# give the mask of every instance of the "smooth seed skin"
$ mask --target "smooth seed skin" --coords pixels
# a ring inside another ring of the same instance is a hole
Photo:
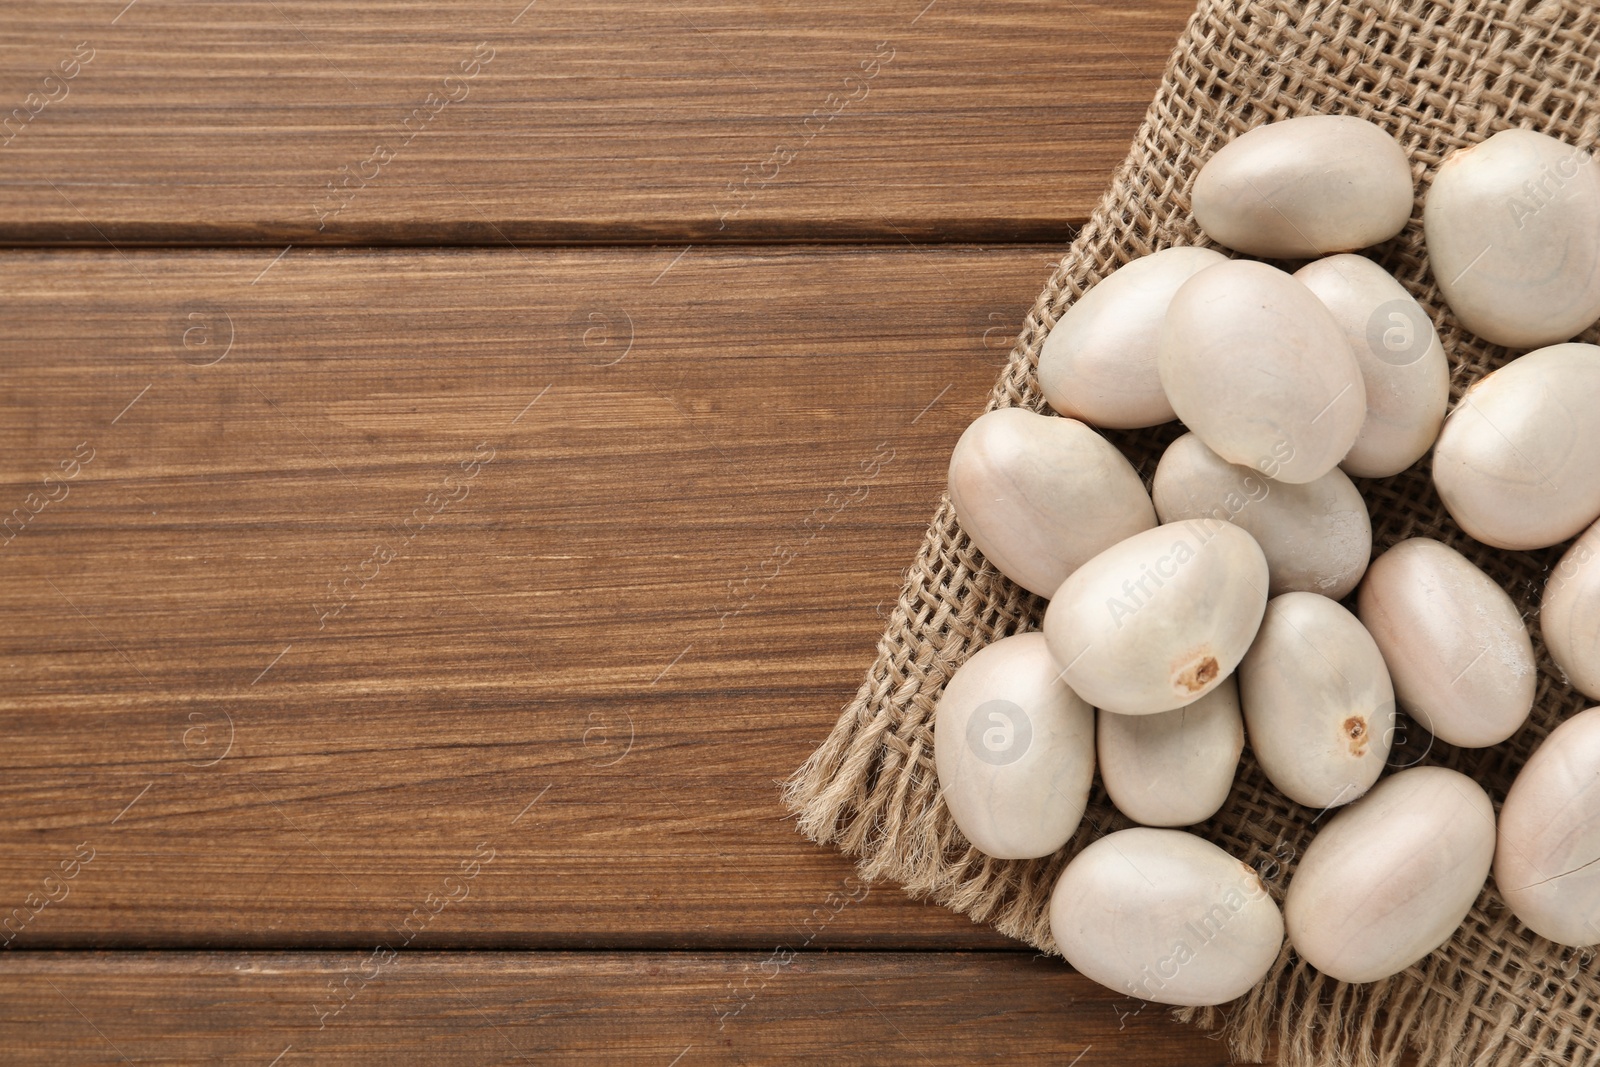
[[[1497,548],[1524,550],[1546,547],[1574,536],[1600,516],[1600,359],[1600,346],[1571,343],[1551,346],[1520,356],[1476,383],[1447,417],[1434,452],[1433,478],[1443,503],[1463,530],[1476,539]]]
[[[1069,307],[1047,337],[1039,356],[1038,379],[1043,395],[1055,411],[1095,426],[1111,428],[1142,428],[1172,421],[1176,416],[1162,388],[1156,357],[1161,323],[1176,289],[1201,269],[1225,261],[1223,254],[1201,247],[1171,247],[1135,260],[1112,272]]]
[[[1600,708],[1590,708],[1569,718],[1555,728],[1519,771],[1501,809],[1499,842],[1494,861],[1495,884],[1512,912],[1535,933],[1559,944],[1576,947],[1600,943],[1600,862],[1600,782]]]
[[[1304,258],[1368,247],[1397,235],[1410,218],[1414,200],[1412,169],[1403,149],[1385,130],[1365,120],[1347,116],[1307,116],[1256,127],[1225,145],[1200,169],[1191,199],[1194,217],[1208,236],[1231,249],[1266,258]]]
[[[981,649],[959,668],[940,697],[935,719],[935,760],[942,796],[958,827],[977,849],[998,859],[1024,859],[1050,855],[1062,847],[1075,832],[1086,807],[1095,768],[1095,711],[1057,678],[1058,671],[1042,635],[1036,632],[1008,637]]]
[[[1048,598],[1075,569],[1102,550],[1156,525],[1155,514],[1142,481],[1121,452],[1082,422],[1011,408],[987,412],[968,426],[953,451],[949,467],[949,492],[962,528],[993,565],[1018,585]]]
[[[1170,524],[1135,535],[1094,557],[1064,582],[1046,612],[1042,630],[1069,686],[1094,706],[1117,714],[1142,715],[1187,706],[1219,686],[1237,665],[1255,634],[1265,607],[1268,575],[1265,557],[1251,535],[1231,524],[1197,520]]]
[[[1600,700],[1600,522],[1596,522],[1569,548],[1552,572],[1542,598],[1540,618],[1543,639],[1552,659],[1574,687],[1591,698]]]
[[[1488,795],[1472,779],[1444,767],[1415,767],[1395,773],[1362,798],[1333,816],[1307,847],[1287,891],[1284,912],[1290,942],[1300,956],[1323,973],[1346,983],[1373,982],[1397,974],[1445,943],[1464,920],[1485,884],[1496,847],[1494,810]]]
[[[1358,615],[1383,653],[1400,706],[1440,739],[1461,747],[1485,747],[1503,742],[1519,730],[1532,710],[1537,680],[1536,662],[1529,632],[1512,598],[1490,577],[1455,550],[1433,539],[1415,538],[1396,544],[1372,563],[1358,596]]]
[[[1309,591],[1340,600],[1358,585],[1371,556],[1371,522],[1363,497],[1347,475],[1336,467],[1314,481],[1298,485],[1273,481],[1250,469],[1232,464],[1213,453],[1195,434],[1187,434],[1170,445],[1160,460],[1153,479],[1152,496],[1158,518],[1164,523],[1207,517],[1234,523],[1251,534],[1260,545],[1269,566],[1269,596],[1291,591]]]
[[[1135,822],[1154,827],[1183,827],[1205,821],[1221,808],[1231,789],[1245,739],[1236,681],[1232,676],[1197,702],[1173,711],[1150,715],[1129,716],[1099,711],[1097,745],[1101,778],[1116,808]]]
[[[1254,870],[1208,842],[1183,831],[1137,827],[1115,832],[1090,844],[1065,867],[1052,892],[1049,923],[1057,946],[1071,966],[1103,986],[1152,1002],[1173,1005],[1209,1005],[1225,1003],[1246,993],[1265,976],[1281,950],[1284,932],[1282,915]]]
[[[1366,413],[1365,389],[1358,364],[1340,326],[1320,300],[1294,277],[1265,264],[1249,261],[1230,261],[1202,270],[1182,286],[1172,300],[1160,334],[1158,364],[1163,387],[1177,415],[1207,446],[1231,463],[1249,467],[1278,481],[1300,484],[1322,477],[1345,457],[1360,432]]]
[[[1361,368],[1368,412],[1355,442],[1339,466],[1355,477],[1386,478],[1407,469],[1428,452],[1437,437],[1448,407],[1450,372],[1447,357],[1430,317],[1397,280],[1381,267],[1364,256],[1345,254],[1314,261],[1292,275],[1323,302],[1340,326]]]
[[[1425,201],[1424,231],[1432,272],[1453,312],[1466,328],[1489,342],[1523,349],[1571,339],[1600,317],[1600,172],[1587,153],[1546,135],[1523,129],[1503,130],[1473,147],[1452,152],[1440,166]]]
[[[1308,807],[1325,808],[1351,803],[1372,787],[1381,774],[1393,743],[1395,707],[1393,688],[1382,655],[1370,635],[1351,612],[1326,597],[1296,591],[1270,600],[1257,637],[1240,666],[1240,696],[1251,746],[1266,777],[1288,798]]]

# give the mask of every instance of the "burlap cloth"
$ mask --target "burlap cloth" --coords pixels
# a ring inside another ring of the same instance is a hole
[[[1466,334],[1446,309],[1428,269],[1420,224],[1422,196],[1443,155],[1507,127],[1526,126],[1590,148],[1600,121],[1600,15],[1589,5],[1562,2],[1386,3],[1205,0],[1186,27],[1129,155],[1099,206],[1038,296],[989,404],[1045,409],[1035,381],[1036,357],[1049,330],[1078,295],[1127,261],[1171,245],[1207,243],[1187,210],[1196,171],[1222,144],[1257,124],[1311,113],[1360,115],[1394,133],[1413,159],[1419,194],[1411,223],[1397,239],[1371,252],[1432,312],[1453,365],[1453,396],[1512,354]],[[856,857],[866,878],[893,881],[1043,951],[1055,952],[1046,917],[1050,888],[1067,859],[1097,836],[1126,825],[1097,786],[1083,825],[1068,847],[1047,860],[998,862],[970,848],[940,802],[932,734],[936,702],[948,678],[973,652],[1004,636],[1038,627],[1045,603],[1002,578],[963,535],[946,497],[940,502],[865,681],[826,740],[788,784],[786,799],[804,833]],[[1507,911],[1491,883],[1451,941],[1403,974],[1369,986],[1348,986],[1322,977],[1286,950],[1265,982],[1227,1008],[1181,1012],[1203,1026],[1223,1026],[1238,1057],[1259,1060],[1273,1047],[1284,1065],[1396,1064],[1409,1043],[1423,1065],[1600,1064],[1600,965],[1590,953],[1561,949],[1529,932]],[[1396,477],[1358,482],[1372,512],[1375,553],[1417,534],[1437,537],[1465,553],[1505,587],[1532,620],[1545,575],[1561,550],[1514,554],[1488,549],[1463,535],[1438,502],[1425,463]],[[1259,869],[1280,901],[1315,814],[1288,801],[1267,783],[1248,750],[1223,811],[1195,831]],[[1555,724],[1585,705],[1550,663],[1533,626],[1542,672],[1532,721],[1510,742],[1488,750],[1455,750],[1412,728],[1390,763],[1428,762],[1454,767],[1481,782],[1499,803],[1524,760]],[[1181,431],[1173,426],[1109,435],[1148,480],[1163,447]]]

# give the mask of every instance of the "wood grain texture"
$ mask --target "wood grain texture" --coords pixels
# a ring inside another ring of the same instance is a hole
[[[877,1064],[1055,1063],[1083,1067],[1137,1063],[1143,1067],[1204,1067],[1228,1063],[1223,1044],[1172,1020],[1163,1009],[1119,997],[1049,961],[1006,953],[797,954],[792,956],[703,954],[398,954],[391,958],[366,954],[201,953],[21,954],[0,957],[0,1039],[10,1064],[157,1062],[165,1064],[472,1064],[531,1062],[674,1065],[733,1063]]]
[[[1223,1045],[939,908],[854,879],[850,863],[793,832],[776,792],[856,687],[942,483],[949,447],[980,406],[1042,278],[1123,157],[1191,0],[971,3],[498,0],[310,3],[19,0],[6,6],[0,38],[0,245],[63,246],[0,257],[0,833],[0,1058],[9,1063],[921,1063],[1222,1064]],[[306,245],[480,245],[476,250],[307,250]],[[134,245],[265,245],[260,251],[128,251]],[[885,243],[893,248],[779,249],[754,243]],[[1000,250],[912,242],[1019,242]]]
[[[778,784],[810,752],[856,687],[943,480],[950,446],[978,411],[1052,251],[1044,250],[663,250],[506,252],[14,253],[0,259],[0,591],[8,620],[0,632],[0,922],[16,947],[362,947],[426,910],[415,947],[686,948],[1009,946],[999,935],[886,887],[835,910],[850,864],[798,836],[778,802]],[[464,899],[459,878],[488,851]]]
[[[1190,0],[961,3],[950,0],[822,0],[753,4],[731,0],[538,0],[465,0],[447,5],[411,0],[213,2],[13,0],[5,8],[0,68],[0,243],[456,243],[471,244],[670,241],[1061,241],[1088,215],[1132,137],[1191,5]]]

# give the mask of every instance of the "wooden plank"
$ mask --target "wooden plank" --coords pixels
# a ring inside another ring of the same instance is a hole
[[[527,243],[794,240],[1061,241],[1089,212],[1127,149],[1192,2],[1031,1],[821,0],[753,5],[735,0],[674,0],[654,6],[621,0],[463,0],[445,7],[422,0],[208,2],[14,0],[5,6],[0,65],[0,243],[86,244]]]
[[[14,953],[0,958],[0,1039],[12,1064],[154,1062],[169,1064],[466,1064],[537,1062],[674,1065],[761,1062],[836,1064],[1024,1062],[1202,1067],[1228,1063],[1225,1046],[1198,1030],[1176,1022],[1161,1008],[1120,997],[1050,961],[1007,953],[790,953],[765,954],[519,954]]]
[[[475,870],[469,896],[427,921],[417,947],[762,948],[795,939],[814,946],[1008,946],[993,932],[885,887],[836,912],[851,866],[798,836],[778,802],[778,784],[811,751],[858,684],[943,481],[950,446],[978,410],[1051,260],[1045,250],[1044,249],[512,251],[13,253],[0,260],[0,591],[7,621],[0,629],[0,912],[17,947],[359,947],[389,936]]]

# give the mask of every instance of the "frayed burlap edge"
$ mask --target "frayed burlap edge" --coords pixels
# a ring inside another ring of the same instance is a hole
[[[1465,4],[1204,0],[1181,39],[1128,157],[1106,195],[1031,309],[989,405],[1043,408],[1033,373],[1047,331],[1079,294],[1128,260],[1174,244],[1206,244],[1186,209],[1193,174],[1221,144],[1257,124],[1310,113],[1351,113],[1377,121],[1399,139],[1413,158],[1420,196],[1406,232],[1372,253],[1432,312],[1453,363],[1453,395],[1512,355],[1464,333],[1445,308],[1427,267],[1420,229],[1421,195],[1443,155],[1509,126],[1527,126],[1590,148],[1600,125],[1600,14],[1588,6],[1551,0],[1502,0]],[[1044,602],[1003,579],[964,537],[946,497],[939,505],[862,687],[824,742],[786,785],[785,800],[806,835],[855,857],[865,878],[892,881],[1043,951],[1054,952],[1047,919],[1048,894],[1063,864],[1090,840],[1127,824],[1097,787],[1078,835],[1058,855],[1035,861],[997,861],[970,848],[940,803],[932,756],[933,708],[948,677],[974,651],[1001,637],[1037,627]],[[1224,1028],[1236,1056],[1256,1061],[1272,1050],[1286,1067],[1395,1067],[1409,1045],[1422,1065],[1600,1064],[1600,967],[1592,955],[1561,949],[1531,934],[1509,914],[1490,885],[1453,939],[1404,973],[1370,986],[1348,986],[1321,976],[1286,950],[1258,988],[1229,1006],[1178,1013],[1203,1026]],[[1424,464],[1392,479],[1358,482],[1373,513],[1375,552],[1410,536],[1437,536],[1479,563],[1532,617],[1543,577],[1560,552],[1496,553],[1464,537],[1439,504]],[[1280,797],[1247,754],[1223,811],[1195,831],[1254,866],[1280,900],[1315,815]],[[1520,765],[1554,725],[1584,705],[1549,664],[1534,626],[1541,676],[1533,719],[1513,741],[1490,750],[1454,750],[1417,732],[1395,751],[1394,763],[1433,762],[1471,774],[1499,803]],[[1110,435],[1148,479],[1162,448],[1180,431],[1170,427]]]

